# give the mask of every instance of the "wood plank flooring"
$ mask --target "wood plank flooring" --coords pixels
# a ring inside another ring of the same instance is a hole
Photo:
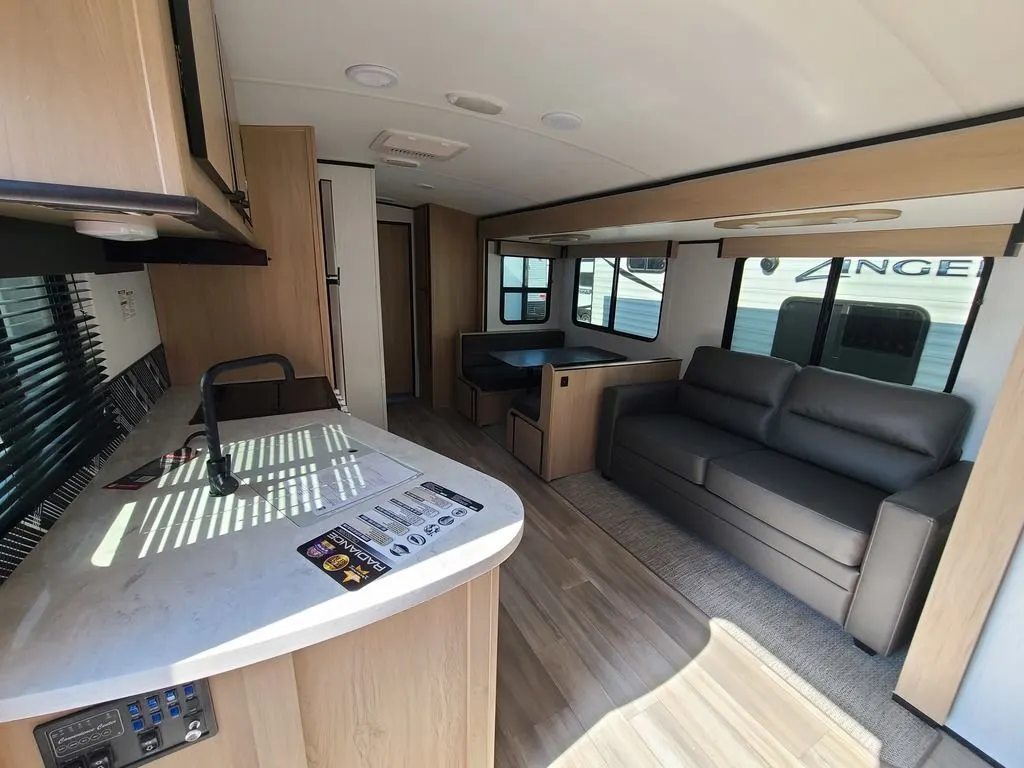
[[[414,401],[389,406],[391,431],[503,480],[519,493],[527,510],[523,542],[501,570],[499,634],[496,765],[500,768],[563,767],[596,768],[743,767],[856,768],[881,765],[874,751],[856,741],[717,624],[662,581],[551,488],[476,427],[454,412],[431,412]],[[983,764],[965,750],[951,750],[943,743],[922,768],[972,768]]]

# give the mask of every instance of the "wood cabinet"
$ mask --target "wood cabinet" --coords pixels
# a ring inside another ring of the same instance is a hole
[[[457,340],[459,332],[478,330],[480,298],[479,274],[483,256],[478,247],[476,216],[437,205],[426,205],[416,209],[414,222],[417,244],[414,258],[415,306],[420,389],[420,399],[436,409],[452,407],[454,403]]]
[[[163,233],[254,242],[253,232],[242,213],[239,191],[245,189],[240,140],[232,136],[230,110],[235,102],[230,81],[224,77],[211,0],[186,0],[192,31],[187,46],[195,57],[182,56],[183,79],[179,78],[175,33],[169,0],[0,0],[3,23],[0,27],[0,103],[5,106],[0,126],[0,215],[68,223],[77,218],[139,221],[118,212],[153,213],[151,219]],[[190,66],[193,71],[192,85],[201,96],[201,123],[194,109],[186,116],[183,90],[187,98]],[[204,157],[193,157],[195,124],[204,126]],[[44,199],[49,208],[24,203]]]
[[[281,353],[291,360],[298,376],[324,375],[334,379],[315,155],[315,137],[311,126],[242,126],[251,185],[252,216],[257,236],[269,253],[269,266],[255,267],[156,264],[149,267],[161,338],[164,343],[172,385],[195,385],[207,367],[222,360],[266,353]],[[222,379],[280,378],[279,369],[269,366],[225,374]]]

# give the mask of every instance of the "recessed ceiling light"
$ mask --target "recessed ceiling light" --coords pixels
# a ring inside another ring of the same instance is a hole
[[[489,115],[498,115],[505,109],[505,104],[496,99],[485,95],[463,92],[450,92],[446,94],[447,101],[452,105],[468,111]]]
[[[398,73],[386,67],[372,64],[358,64],[348,67],[345,71],[346,77],[361,86],[375,88],[384,88],[393,86],[399,82]]]
[[[431,190],[435,189],[435,186],[430,184],[421,182],[416,184],[415,186],[422,189],[427,190]]]
[[[778,214],[768,214],[752,218],[743,218],[715,221],[714,227],[720,229],[754,230],[760,228],[805,227],[812,226],[849,225],[870,222],[891,220],[901,217],[900,209],[880,209],[857,209],[840,211]]]
[[[590,239],[591,235],[583,233],[562,233],[558,234],[534,236],[527,237],[529,241],[556,244],[560,244],[584,242]]]
[[[581,127],[583,123],[582,118],[572,113],[555,111],[548,113],[542,116],[541,120],[542,124],[549,128],[556,130],[575,130]]]

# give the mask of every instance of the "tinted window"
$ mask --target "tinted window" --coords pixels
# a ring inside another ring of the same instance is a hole
[[[520,324],[543,323],[548,320],[550,312],[551,260],[544,258],[509,256],[503,256],[501,270],[501,319],[504,324]]]
[[[665,259],[609,258],[586,258],[577,261],[574,297],[574,322],[578,325],[652,341],[658,334],[664,294]],[[642,262],[639,275],[632,267],[632,262]],[[654,262],[662,262],[661,269],[647,269]]]
[[[747,259],[740,267],[740,285],[735,304],[730,310],[732,349],[787,358],[803,365],[814,364],[877,379],[938,390],[951,389],[954,364],[967,340],[967,328],[973,307],[977,304],[991,260],[975,257],[952,258],[924,257],[916,258],[869,258],[824,260],[792,259]],[[820,339],[821,317],[826,307],[832,307]],[[839,269],[837,283],[829,289],[829,273]]]

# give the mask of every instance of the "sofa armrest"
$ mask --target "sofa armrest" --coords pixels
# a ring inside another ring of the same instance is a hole
[[[628,415],[674,411],[680,382],[676,380],[624,385],[606,388],[603,393],[599,417],[598,435],[596,455],[596,466],[605,476],[610,474],[615,424],[620,417]]]
[[[972,469],[974,462],[960,461],[922,480],[910,488],[891,495],[881,503],[861,569],[861,574],[845,625],[846,631],[870,648],[885,656],[901,646],[912,631],[926,597],[947,537]]]

